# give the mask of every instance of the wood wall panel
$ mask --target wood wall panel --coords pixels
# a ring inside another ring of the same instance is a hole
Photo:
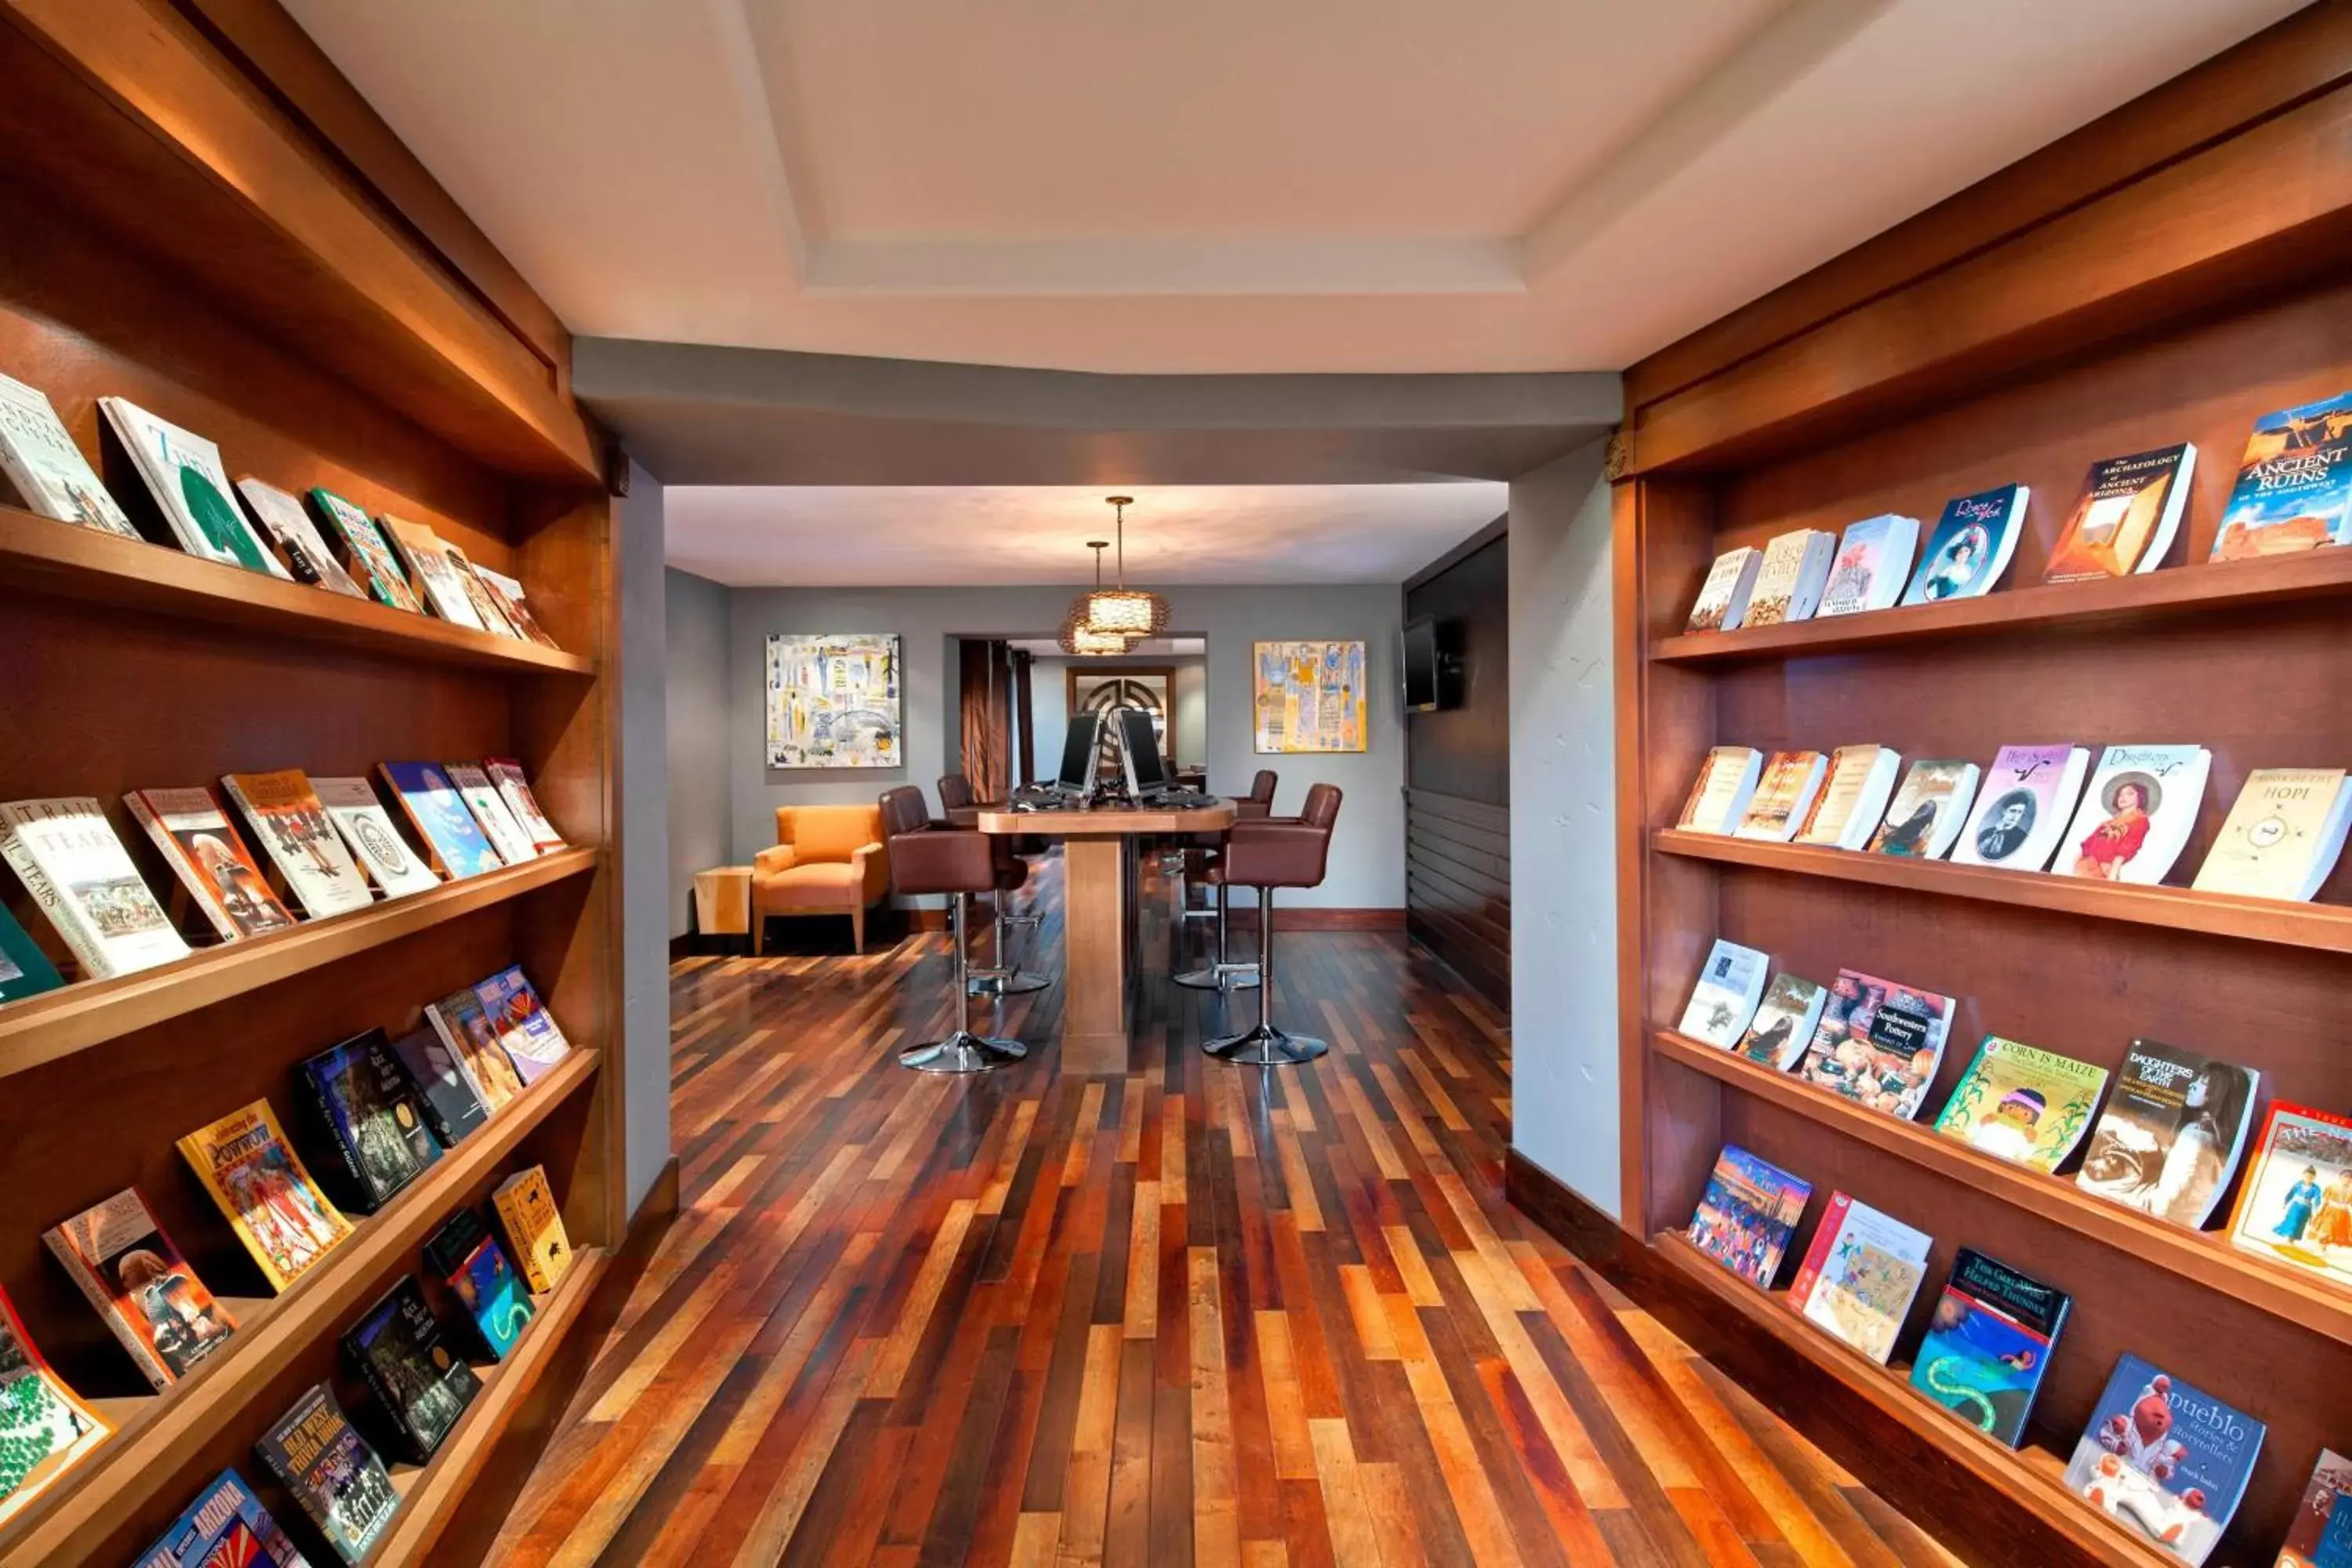
[[[1406,795],[1407,928],[1459,971],[1488,1000],[1507,1011],[1510,1004],[1511,923],[1507,808],[1409,786]]]

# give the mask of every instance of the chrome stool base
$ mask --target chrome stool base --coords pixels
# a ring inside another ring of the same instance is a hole
[[[959,1074],[982,1071],[1025,1058],[1027,1047],[1021,1042],[1008,1038],[978,1036],[967,1030],[960,1030],[946,1038],[907,1050],[898,1057],[901,1066],[919,1071],[938,1074]]]
[[[1255,963],[1216,963],[1180,973],[1172,977],[1174,984],[1192,989],[1224,992],[1258,988],[1260,981]]]
[[[997,996],[1029,994],[1045,989],[1051,983],[1048,977],[1029,971],[1014,970],[973,970],[968,977],[968,993],[972,995]]]
[[[1317,1037],[1289,1034],[1263,1022],[1248,1032],[1213,1038],[1202,1044],[1205,1055],[1240,1065],[1277,1066],[1300,1065],[1327,1054],[1328,1042]]]

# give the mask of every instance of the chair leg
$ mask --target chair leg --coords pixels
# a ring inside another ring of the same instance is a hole
[[[1258,1022],[1247,1032],[1212,1038],[1202,1044],[1204,1054],[1236,1064],[1265,1066],[1297,1065],[1320,1057],[1328,1050],[1328,1042],[1317,1037],[1288,1034],[1271,1024],[1270,1015],[1272,992],[1273,910],[1270,887],[1259,889]]]
[[[956,1074],[983,1071],[1026,1058],[1026,1045],[1014,1039],[974,1035],[970,1028],[970,970],[964,895],[950,895],[950,906],[953,952],[953,985],[956,1001],[956,1030],[945,1038],[911,1048],[899,1055],[900,1065],[920,1071],[943,1074]]]
[[[755,904],[751,911],[751,921],[752,954],[756,957],[762,955],[766,916],[763,910]]]
[[[1218,884],[1215,901],[1212,910],[1215,922],[1215,959],[1211,964],[1174,975],[1174,984],[1194,989],[1225,991],[1257,988],[1260,983],[1255,962],[1233,963],[1228,960],[1229,885]]]
[[[862,904],[853,907],[850,913],[853,933],[853,941],[855,952],[862,956],[866,951],[866,907]]]

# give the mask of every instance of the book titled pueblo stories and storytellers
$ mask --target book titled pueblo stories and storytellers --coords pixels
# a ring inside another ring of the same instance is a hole
[[[2108,1078],[2105,1069],[1995,1035],[1987,1035],[1936,1122],[1937,1132],[2011,1162],[2050,1173],[2073,1152],[2085,1132]]]
[[[2252,1070],[2151,1040],[2134,1040],[2097,1122],[2077,1179],[2084,1189],[2192,1230],[2203,1227],[2238,1164],[2256,1095],[2258,1075]]]
[[[2179,1561],[2197,1565],[2205,1562],[2238,1508],[2267,1431],[2263,1424],[2127,1352],[2120,1358],[2064,1470],[2065,1486],[2120,1523]]]
[[[222,1472],[136,1563],[136,1568],[310,1568],[307,1563],[234,1468]]]
[[[2071,1304],[2069,1295],[1969,1247],[1958,1248],[1951,1270],[1912,1368],[1914,1386],[1979,1430],[2012,1447],[2018,1445]]]
[[[2352,392],[2261,416],[2252,433],[2211,555],[2217,561],[2300,552],[2325,545],[2352,542]]]
[[[1913,1117],[1937,1073],[1954,1007],[1951,997],[1916,989],[1853,970],[1841,970],[1831,986],[1812,1040],[1800,1069],[1804,1080],[1903,1121]]]
[[[159,1390],[176,1381],[227,1342],[236,1327],[234,1319],[213,1297],[134,1188],[126,1190],[43,1234],[43,1240],[150,1382]]]
[[[1804,1317],[1877,1363],[1886,1363],[1925,1277],[1931,1237],[1839,1192],[1833,1193],[1791,1289],[1790,1302]]]
[[[280,1291],[351,1233],[350,1223],[327,1201],[294,1152],[266,1100],[259,1100],[179,1140],[181,1151],[276,1290]]]
[[[1686,1233],[1691,1244],[1727,1268],[1760,1287],[1769,1289],[1810,1197],[1811,1184],[1733,1145],[1722,1149]]]

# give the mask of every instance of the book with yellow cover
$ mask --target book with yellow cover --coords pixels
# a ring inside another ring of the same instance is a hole
[[[352,1231],[350,1224],[320,1190],[288,1142],[267,1100],[263,1099],[178,1140],[180,1149],[276,1291],[281,1291]]]
[[[2010,1161],[2048,1173],[2068,1157],[2086,1132],[2108,1079],[2106,1069],[1989,1033],[1936,1122],[1937,1132]]]
[[[2345,844],[2352,798],[2343,769],[2266,769],[2251,773],[2191,886],[2200,891],[2304,901],[2313,899],[2332,870]]]
[[[492,1192],[493,1206],[531,1291],[542,1294],[554,1289],[569,1269],[572,1250],[559,1212],[548,1186],[543,1167],[534,1165],[509,1177]]]

